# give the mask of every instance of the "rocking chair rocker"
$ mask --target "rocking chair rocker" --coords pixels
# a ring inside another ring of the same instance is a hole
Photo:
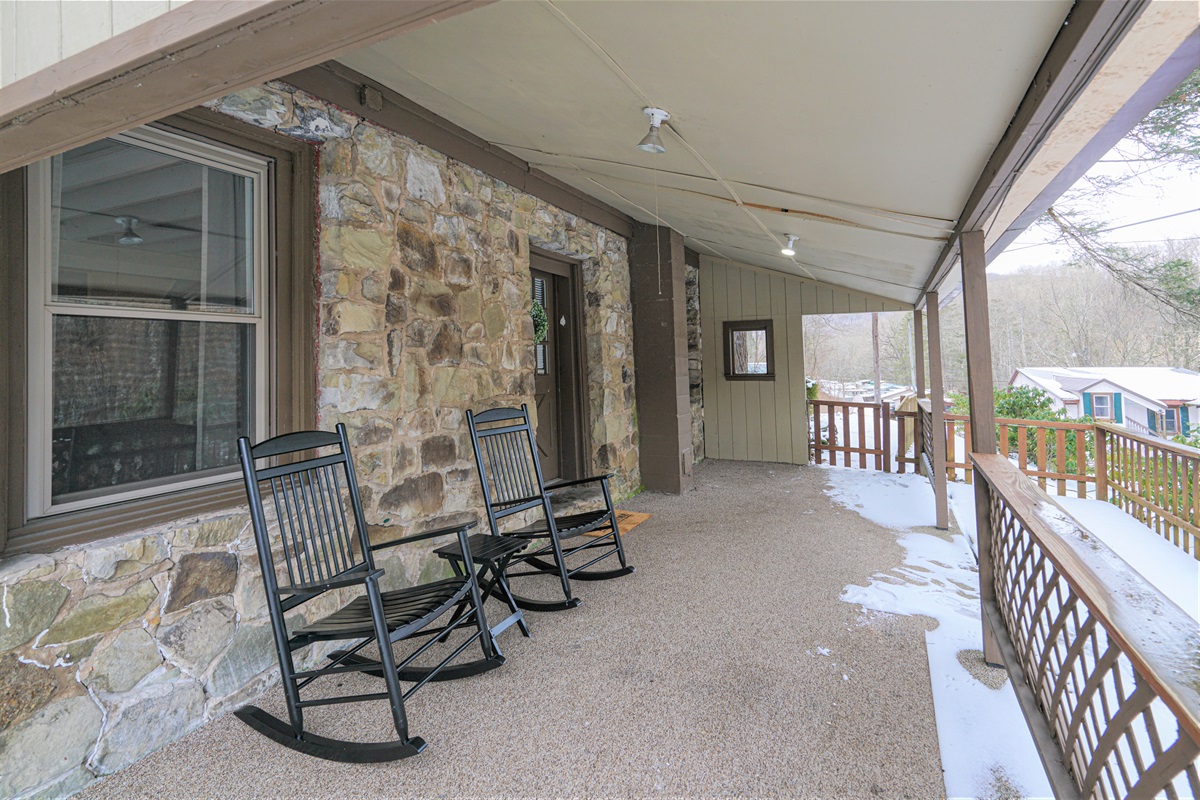
[[[572,595],[571,580],[605,580],[631,574],[635,568],[628,565],[608,484],[610,474],[544,484],[532,428],[526,404],[519,408],[503,408],[474,413],[468,410],[467,419],[492,535],[530,540],[548,540],[543,545],[514,557],[507,578],[535,575],[554,575],[559,577],[564,597],[563,601],[544,601],[513,595],[518,608],[539,611],[558,611],[579,606],[582,600]],[[595,484],[600,491],[597,505],[589,510],[556,516],[552,495],[563,488]],[[500,522],[508,516],[539,508],[544,518],[518,529],[501,531]],[[615,554],[620,564],[619,568],[607,570],[588,569]],[[582,543],[571,545],[566,542],[584,534],[591,534]],[[567,559],[577,564],[568,568]],[[523,566],[525,571],[512,571]]]
[[[378,586],[384,571],[375,567],[373,550],[456,534],[461,552],[470,562],[468,531],[474,523],[417,534],[376,545],[370,544],[344,425],[338,424],[336,433],[313,431],[284,434],[253,446],[245,436],[237,440],[290,721],[283,721],[254,706],[243,707],[235,715],[255,730],[292,749],[328,760],[359,763],[391,761],[417,754],[427,745],[422,738],[409,735],[404,701],[429,681],[453,679],[481,673],[505,663],[496,650],[483,611],[475,572],[385,593]],[[387,699],[398,739],[367,743],[332,739],[304,731],[303,711],[311,706]],[[384,679],[384,692],[302,699],[300,691],[317,679],[358,671]],[[348,587],[363,587],[366,591],[333,613],[289,631],[286,615],[293,617],[303,605],[327,593]],[[350,639],[351,647],[330,654],[330,665],[298,671],[292,654],[311,643]],[[459,628],[470,635],[435,667],[413,667],[413,661]],[[392,647],[398,641],[420,636],[431,637],[398,663]],[[477,639],[484,658],[450,666]],[[373,642],[378,645],[379,659],[362,657],[358,652]],[[276,517],[269,528],[262,498],[269,497]],[[279,457],[275,466],[256,467],[256,460]],[[459,609],[447,623],[434,625],[444,613]],[[292,461],[290,455],[314,450],[306,460]],[[333,455],[318,455],[317,448],[334,448]],[[399,684],[402,680],[416,683],[405,692]],[[348,494],[350,518],[345,514]]]

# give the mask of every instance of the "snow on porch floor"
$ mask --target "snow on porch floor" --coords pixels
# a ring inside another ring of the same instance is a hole
[[[1053,795],[1006,672],[982,664],[977,564],[966,538],[956,527],[947,532],[934,529],[934,498],[928,480],[918,475],[900,475],[841,468],[827,468],[830,497],[877,524],[894,530],[906,554],[902,565],[873,576],[867,586],[853,584],[844,588],[842,600],[862,606],[865,621],[881,614],[922,615],[938,622],[925,636],[946,792],[950,798],[1014,797],[1049,798]],[[955,517],[971,509],[955,504]]]

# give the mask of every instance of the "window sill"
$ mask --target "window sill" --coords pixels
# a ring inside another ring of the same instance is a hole
[[[725,374],[724,376],[727,381],[774,381],[776,377],[774,373],[764,373],[762,374]]]
[[[127,533],[144,530],[211,512],[230,509],[246,503],[245,489],[240,479],[236,477],[226,482],[114,505],[30,520],[24,526],[9,530],[3,556],[32,552],[49,552],[68,546],[82,544]]]

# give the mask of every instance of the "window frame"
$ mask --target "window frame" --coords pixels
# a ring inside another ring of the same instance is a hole
[[[1168,407],[1163,414],[1163,434],[1177,435],[1180,429],[1178,408]]]
[[[1110,420],[1114,419],[1114,397],[1112,393],[1092,393],[1092,415],[1094,419],[1103,419]],[[1107,399],[1107,413],[1102,416],[1097,412],[1096,400],[1099,396]]]
[[[26,514],[31,518],[40,518],[223,482],[237,474],[236,464],[217,470],[202,470],[190,477],[173,476],[121,486],[87,491],[73,499],[55,502],[51,489],[53,426],[52,422],[54,318],[65,316],[114,319],[169,320],[252,326],[254,358],[253,383],[255,439],[267,430],[267,409],[272,399],[266,378],[268,309],[265,300],[273,285],[268,275],[269,235],[266,223],[269,212],[268,186],[270,162],[263,157],[198,140],[160,127],[147,126],[105,138],[251,178],[254,188],[252,255],[252,296],[250,312],[200,310],[146,309],[119,303],[83,303],[55,299],[53,289],[55,278],[51,252],[54,230],[51,159],[45,159],[27,167],[27,273],[30,278],[28,317],[27,414],[27,476],[38,475],[38,480],[26,480]]]
[[[265,410],[257,438],[310,428],[316,425],[317,377],[315,340],[317,335],[316,148],[311,144],[198,108],[159,121],[148,126],[206,144],[238,150],[269,160],[265,188],[267,213],[262,229],[266,243],[261,310],[268,320],[263,327],[265,362],[254,366],[265,387]],[[0,329],[0,384],[9,409],[0,415],[0,443],[11,456],[0,467],[0,553],[49,551],[200,514],[235,507],[246,501],[237,470],[199,486],[173,487],[149,496],[35,517],[29,499],[26,447],[30,391],[26,372],[33,356],[27,334],[31,272],[29,263],[26,194],[30,172],[26,167],[0,175],[0,193],[7,211],[0,220],[0,279],[7,290],[0,304],[7,317]]]
[[[773,319],[749,320],[724,321],[723,326],[723,350],[724,378],[728,381],[741,381],[748,380],[775,381],[775,369]],[[746,331],[760,331],[765,332],[766,346],[766,373],[734,373],[733,368],[733,340],[735,332]]]

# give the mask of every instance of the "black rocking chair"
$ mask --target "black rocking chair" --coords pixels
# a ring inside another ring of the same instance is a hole
[[[423,739],[409,735],[404,702],[428,681],[466,677],[500,666],[505,661],[496,651],[482,608],[478,583],[473,569],[455,577],[388,592],[378,589],[383,570],[375,567],[372,551],[447,535],[457,535],[460,551],[470,560],[468,531],[475,523],[412,535],[377,545],[370,544],[344,425],[338,424],[336,433],[313,431],[284,434],[253,446],[245,436],[237,440],[290,719],[287,723],[251,705],[235,712],[251,728],[286,746],[310,755],[341,762],[384,762],[416,755],[426,746]],[[398,740],[368,743],[330,739],[304,730],[303,711],[311,706],[387,699]],[[318,678],[360,671],[383,679],[385,692],[301,699],[300,691]],[[285,617],[326,592],[361,586],[366,591],[333,613],[289,631]],[[297,671],[294,652],[314,642],[351,640],[350,648],[332,653],[327,667]],[[413,661],[460,627],[470,634],[434,667],[413,667]],[[391,647],[400,640],[424,636],[431,637],[398,663]],[[484,658],[450,666],[477,639]],[[358,652],[374,641],[378,645],[379,659],[363,657]],[[264,497],[268,498],[276,516],[269,528],[264,509]],[[258,468],[255,461],[279,456],[277,465]],[[443,614],[458,609],[445,624],[434,625]],[[290,458],[305,451],[313,451],[305,461]],[[333,455],[319,455],[317,448],[333,448]],[[402,692],[400,680],[416,684]]]
[[[531,540],[547,540],[545,544],[515,556],[507,578],[550,574],[560,577],[564,601],[544,601],[513,595],[518,608],[537,611],[558,611],[578,606],[582,600],[572,595],[571,580],[605,580],[631,574],[635,569],[627,564],[608,483],[610,475],[595,476],[545,485],[526,404],[519,408],[501,408],[475,413],[468,411],[467,417],[476,462],[482,485],[489,524],[493,535]],[[594,509],[556,516],[552,496],[564,488],[595,484],[601,493]],[[541,509],[543,518],[523,527],[501,532],[500,522],[507,517],[535,509]],[[608,570],[589,569],[614,554],[620,563],[620,568]],[[592,534],[580,543],[570,545],[569,541],[584,534]]]

